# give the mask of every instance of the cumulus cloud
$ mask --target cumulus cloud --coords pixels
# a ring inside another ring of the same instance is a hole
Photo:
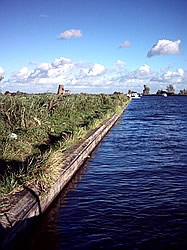
[[[78,61],[74,61],[68,58],[60,57],[61,58],[56,58],[50,63],[45,62],[36,64],[33,70],[26,67],[23,67],[12,75],[9,80],[1,82],[1,87],[3,91],[9,90],[10,91],[15,91],[19,90],[25,92],[41,93],[49,91],[55,93],[57,90],[59,84],[64,84],[66,88],[70,89],[74,92],[80,92],[97,93],[106,92],[110,93],[116,91],[126,92],[130,89],[135,91],[142,92],[144,84],[148,85],[154,94],[159,89],[165,89],[168,84],[175,84],[176,91],[178,91],[185,88],[187,81],[187,73],[181,68],[172,71],[168,68],[164,71],[156,72],[147,64],[142,65],[138,68],[130,71],[125,66],[125,62],[118,60],[111,67],[106,67],[102,64]],[[0,68],[0,72],[4,72],[2,68]]]
[[[118,60],[114,63],[114,65],[110,67],[105,69],[105,73],[106,72],[109,74],[113,74],[117,73],[120,74],[124,74],[126,70],[125,66],[126,64],[124,61]]]
[[[151,70],[150,66],[146,64],[145,64],[139,68],[140,73],[141,72],[144,72],[149,73]]]
[[[170,83],[171,84],[175,87],[176,91],[176,93],[180,91],[182,89],[186,89],[187,85],[187,71],[186,71],[181,68],[180,68],[175,71],[171,71],[169,70],[164,73],[161,74],[154,77],[150,80],[150,82],[153,86],[157,85],[159,87],[156,89],[166,89],[166,85],[167,87]]]
[[[25,79],[29,79],[27,78],[29,77],[31,73],[31,69],[30,71],[27,67],[22,67],[19,71],[13,74],[13,78]]]
[[[129,41],[125,41],[120,44],[120,48],[128,48],[132,45],[131,44]]]
[[[62,33],[60,33],[57,37],[57,39],[61,39],[59,40],[64,39],[77,38],[82,37],[82,32],[81,30],[71,29],[72,30],[67,30]]]
[[[145,64],[141,66],[137,69],[133,71],[128,72],[128,74],[126,76],[127,79],[131,81],[133,80],[135,83],[135,81],[139,82],[143,82],[144,81],[149,82],[151,78],[155,76],[156,73],[152,70],[150,66],[146,64]]]
[[[92,68],[90,68],[88,74],[86,75],[91,76],[96,76],[100,75],[104,73],[105,67],[103,65],[99,64],[94,64]]]
[[[185,73],[183,69],[181,68],[178,69],[178,70],[174,72],[170,71],[168,71],[161,76],[161,79],[165,82],[167,81],[169,83],[174,83],[181,82],[182,79],[184,79]]]
[[[179,54],[180,52],[179,46],[181,42],[181,40],[172,41],[168,40],[159,40],[152,48],[149,52],[148,51],[147,57],[151,57],[157,55],[176,54]]]
[[[47,63],[40,63],[39,65],[38,63],[37,69],[41,70],[46,71],[50,70],[52,68],[51,64]]]
[[[57,58],[52,62],[52,66],[55,67],[61,67],[62,65],[71,64],[72,63],[71,59],[62,57],[58,58]]]

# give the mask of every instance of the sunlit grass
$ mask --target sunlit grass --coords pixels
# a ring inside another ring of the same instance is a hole
[[[91,95],[84,94],[80,95],[63,96],[59,95],[38,95],[14,96],[0,96],[0,187],[0,196],[6,195],[14,190],[19,189],[24,185],[34,185],[40,187],[42,191],[48,189],[55,181],[59,174],[60,165],[63,160],[63,153],[81,140],[92,130],[97,127],[106,119],[112,115],[120,112],[128,102],[128,98],[124,94],[106,95],[102,94],[98,95]]]

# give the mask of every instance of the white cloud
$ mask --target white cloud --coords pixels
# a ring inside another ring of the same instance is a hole
[[[149,73],[151,70],[150,66],[146,64],[145,64],[138,69],[142,72],[144,72]]]
[[[171,84],[175,87],[177,93],[182,89],[186,89],[187,87],[187,71],[185,71],[181,68],[180,68],[175,71],[171,71],[169,70],[164,73],[161,74],[154,77],[150,80],[150,82],[154,87],[156,84],[157,89],[166,89],[166,85],[167,87],[170,83]]]
[[[132,45],[131,44],[129,41],[125,41],[120,44],[120,48],[128,48]]]
[[[105,68],[105,72],[107,72],[109,74],[114,74],[116,73],[120,74],[124,74],[126,70],[125,67],[126,63],[124,61],[118,60],[117,60],[115,64],[112,66],[106,69]]]
[[[181,68],[179,68],[178,71],[179,75],[183,77],[184,77],[184,70]]]
[[[54,67],[58,67],[63,65],[72,63],[71,59],[70,59],[63,57],[59,57],[61,58],[57,58],[52,62],[52,66]]]
[[[47,63],[40,63],[42,64],[38,64],[37,69],[41,70],[46,71],[50,70],[52,68],[51,64]]]
[[[111,93],[115,91],[119,91],[126,92],[130,89],[140,92],[142,92],[144,83],[150,87],[152,93],[155,93],[159,89],[165,89],[168,84],[174,84],[177,92],[181,89],[187,88],[187,73],[181,68],[172,71],[166,67],[165,71],[156,72],[147,64],[141,65],[138,69],[131,71],[124,67],[126,63],[118,59],[113,66],[109,67],[96,63],[83,62],[77,61],[75,62],[68,58],[61,57],[55,59],[50,63],[45,62],[36,65],[33,71],[26,67],[22,67],[20,70],[13,74],[9,80],[1,82],[1,87],[3,91],[9,90],[10,91],[15,91],[19,90],[25,92],[40,92],[40,93],[49,91],[55,93],[56,93],[59,84],[64,84],[67,89],[72,89],[73,92],[81,92],[96,93],[107,92]],[[0,69],[3,73],[2,67]]]
[[[149,65],[145,64],[141,66],[136,70],[129,72],[129,75],[128,73],[127,77],[132,80],[133,79],[139,81],[150,81],[151,78],[155,76],[156,73],[151,69]]]
[[[174,72],[170,71],[168,71],[161,76],[162,81],[170,83],[179,83],[184,80],[185,73],[183,69],[179,68],[178,70]],[[186,83],[187,85],[187,80]]]
[[[105,67],[103,65],[99,64],[94,64],[92,68],[89,69],[91,70],[89,70],[87,75],[90,76],[96,76],[100,75],[104,73]]]
[[[16,78],[23,79],[28,79],[28,78],[30,75],[32,71],[30,70],[26,67],[22,67],[19,71],[13,74],[13,78],[18,79]]]
[[[61,33],[57,36],[57,39],[64,39],[77,38],[82,37],[82,31],[80,30],[70,29],[72,30],[63,31],[65,32]]]
[[[147,57],[151,57],[157,55],[176,54],[179,54],[180,52],[179,46],[181,42],[181,40],[172,41],[168,40],[159,40],[152,48],[149,52],[148,51]]]
[[[123,68],[125,66],[125,62],[120,60],[117,60],[116,65],[121,68]]]
[[[3,68],[0,66],[0,76],[4,75],[5,72]]]

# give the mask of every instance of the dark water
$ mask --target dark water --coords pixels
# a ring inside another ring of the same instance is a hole
[[[28,249],[49,249],[53,250],[64,249],[187,249],[187,97],[144,97],[132,101],[119,121],[101,143],[90,159],[43,217],[37,228],[30,238],[32,239],[28,244]]]

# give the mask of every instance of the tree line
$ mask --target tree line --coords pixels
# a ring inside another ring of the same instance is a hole
[[[176,95],[174,86],[171,84],[169,84],[166,88],[166,90],[157,90],[156,94],[154,95],[161,95],[165,94],[170,95]],[[150,87],[146,85],[144,85],[144,87],[142,95],[145,96],[150,95]],[[179,90],[181,91],[177,94],[180,95],[187,95],[187,89],[182,89],[184,90]],[[129,90],[128,89],[128,94],[130,94],[134,92],[135,91]]]

